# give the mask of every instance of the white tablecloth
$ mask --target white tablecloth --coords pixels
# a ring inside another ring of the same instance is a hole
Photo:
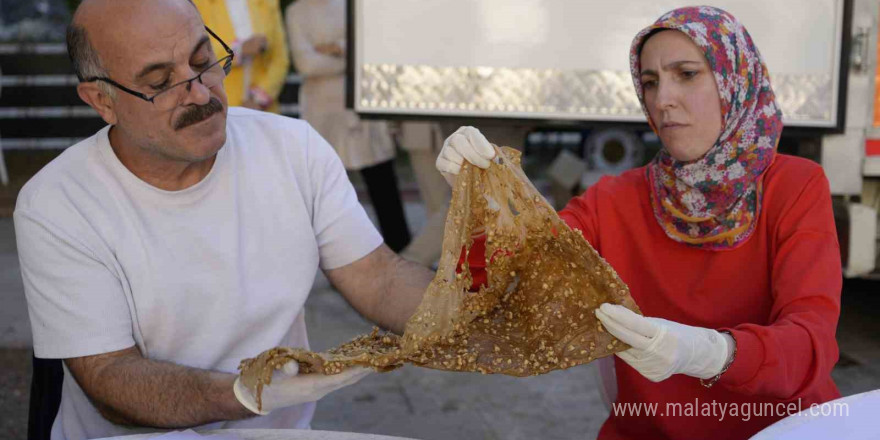
[[[224,440],[231,438],[245,440],[415,440],[398,437],[393,437],[369,434],[308,430],[249,429],[243,430],[217,430],[200,432],[196,435],[185,436],[185,432],[179,432],[181,438],[202,438],[206,440],[213,440],[211,436],[215,435]],[[111,438],[115,440],[147,440],[169,435],[168,431],[160,433],[142,434]]]
[[[880,440],[880,389],[863,393],[841,398],[814,408],[807,408],[796,414],[785,418],[766,428],[754,436],[751,440],[807,440],[811,439],[860,440]]]

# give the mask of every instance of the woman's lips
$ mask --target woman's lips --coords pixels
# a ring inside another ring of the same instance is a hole
[[[671,130],[683,128],[688,126],[686,124],[674,123],[664,123],[661,127],[662,130]]]

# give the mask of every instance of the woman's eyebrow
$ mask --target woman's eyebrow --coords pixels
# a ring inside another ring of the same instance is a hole
[[[668,71],[669,70],[673,70],[681,67],[686,64],[702,64],[698,61],[692,60],[677,60],[679,61],[674,61],[662,66],[662,70]],[[657,76],[657,72],[652,69],[645,69],[641,71],[641,75],[652,75]]]

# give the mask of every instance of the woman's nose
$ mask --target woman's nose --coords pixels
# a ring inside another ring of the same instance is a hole
[[[663,110],[676,107],[678,104],[678,92],[674,84],[669,81],[660,81],[657,86],[655,105],[656,105],[658,109]]]

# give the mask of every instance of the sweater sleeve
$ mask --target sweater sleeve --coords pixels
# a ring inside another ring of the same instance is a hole
[[[577,197],[573,198],[559,214],[561,218],[570,228],[580,230],[585,239],[589,242],[592,247],[601,253],[598,237],[598,223],[597,219],[598,193],[598,184],[589,187],[585,193]]]
[[[841,261],[833,217],[829,185],[821,169],[817,169],[792,204],[783,211],[776,225],[771,251],[774,256],[772,264],[771,290],[773,303],[767,325],[743,324],[729,329],[737,344],[737,355],[728,370],[718,382],[737,392],[788,400],[795,399],[809,392],[819,381],[827,379],[838,358],[838,350],[835,333],[840,311],[840,297],[842,285]]]

